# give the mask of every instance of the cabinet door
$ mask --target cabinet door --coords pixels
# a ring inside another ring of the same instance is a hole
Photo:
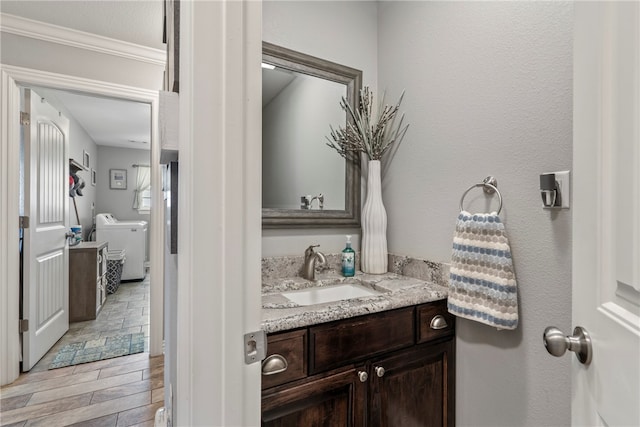
[[[383,427],[409,427],[454,426],[454,363],[455,359],[453,339],[443,343],[431,345],[422,345],[408,350],[396,352],[392,355],[372,361],[370,372],[371,384],[370,396],[369,425]]]
[[[366,383],[360,382],[357,369],[350,369],[343,372],[318,378],[309,378],[309,381],[297,385],[277,387],[265,392],[262,399],[262,426],[269,427],[323,427],[346,426],[361,427],[365,425],[365,409]]]

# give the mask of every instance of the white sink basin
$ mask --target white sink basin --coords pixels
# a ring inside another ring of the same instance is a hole
[[[341,284],[337,285],[311,288],[302,290],[284,292],[281,294],[298,305],[304,306],[349,299],[371,296],[376,296],[382,293],[358,284]]]

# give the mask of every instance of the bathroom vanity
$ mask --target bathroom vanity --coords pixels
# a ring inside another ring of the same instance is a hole
[[[345,426],[454,426],[455,372],[455,318],[446,310],[446,286],[390,273],[378,276],[358,274],[354,280],[326,274],[314,284],[319,287],[334,287],[350,283],[370,288],[378,294],[344,300],[311,303],[302,306],[283,296],[292,289],[296,292],[304,291],[309,284],[297,279],[267,281],[263,286],[263,328],[268,334],[267,358],[263,361],[262,394],[262,426],[297,426],[310,425]]]

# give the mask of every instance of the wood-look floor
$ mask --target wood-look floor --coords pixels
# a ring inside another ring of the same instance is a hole
[[[0,425],[5,426],[127,426],[152,426],[156,410],[163,406],[164,392],[163,382],[164,372],[164,362],[162,356],[150,358],[148,352],[134,355],[51,370],[24,374],[13,383],[0,389]]]
[[[123,283],[115,294],[109,295],[103,309],[95,321],[72,323],[69,331],[28,373],[24,373],[12,384],[0,388],[0,426],[7,426],[152,426],[156,410],[163,406],[164,392],[164,361],[162,356],[151,358],[147,352],[128,356],[50,370],[48,366],[60,347],[69,343],[122,333],[143,332],[148,341],[148,326],[149,285],[148,279],[143,282]]]

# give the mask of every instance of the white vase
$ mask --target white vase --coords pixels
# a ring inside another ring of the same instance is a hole
[[[381,181],[380,160],[369,160],[368,165],[367,194],[364,206],[362,210],[362,220],[361,268],[364,273],[375,274],[382,274],[387,272],[388,260],[386,231],[387,227],[387,218],[386,211],[383,204],[381,190]]]

